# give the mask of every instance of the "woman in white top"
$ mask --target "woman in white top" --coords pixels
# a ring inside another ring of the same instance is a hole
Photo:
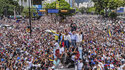
[[[77,35],[76,41],[77,45],[77,47],[80,47],[83,39],[83,33],[81,32],[79,32],[75,35]]]
[[[71,40],[71,37],[70,36],[67,32],[64,36],[64,43],[66,48],[69,49]]]

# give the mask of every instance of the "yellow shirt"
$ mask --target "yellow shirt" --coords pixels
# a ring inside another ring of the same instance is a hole
[[[55,40],[58,40],[58,36],[56,34],[55,36]]]
[[[56,34],[55,36],[55,40],[58,40],[58,36]],[[57,33],[52,30],[51,31],[52,33],[57,34],[59,33]]]

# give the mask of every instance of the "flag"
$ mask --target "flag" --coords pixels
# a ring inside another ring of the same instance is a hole
[[[109,36],[111,36],[111,30],[109,28],[108,35]]]
[[[0,33],[0,36],[2,36],[2,33]]]

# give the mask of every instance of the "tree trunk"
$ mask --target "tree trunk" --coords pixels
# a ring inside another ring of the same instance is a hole
[[[14,18],[16,18],[16,11],[14,6]]]

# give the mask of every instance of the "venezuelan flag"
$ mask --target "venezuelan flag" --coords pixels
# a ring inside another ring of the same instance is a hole
[[[108,34],[109,38],[111,35],[111,30],[109,29]]]

